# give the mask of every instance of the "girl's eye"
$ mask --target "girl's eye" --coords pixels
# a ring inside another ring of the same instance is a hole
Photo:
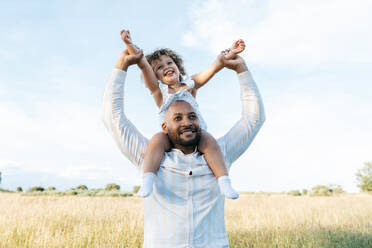
[[[160,66],[156,68],[158,69],[156,70],[160,70],[162,67],[162,66]]]
[[[172,61],[170,61],[167,63],[168,65],[172,64]]]

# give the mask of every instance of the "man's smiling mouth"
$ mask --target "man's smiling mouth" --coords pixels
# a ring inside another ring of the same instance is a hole
[[[187,133],[192,133],[196,132],[196,129],[194,128],[186,128],[182,130],[180,130],[180,134]]]

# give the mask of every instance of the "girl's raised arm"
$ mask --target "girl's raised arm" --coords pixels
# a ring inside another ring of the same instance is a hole
[[[146,86],[149,90],[153,97],[158,107],[162,106],[162,96],[158,83],[156,76],[151,66],[148,62],[144,56],[143,56],[140,61],[139,60],[138,66],[142,72],[143,78]],[[129,30],[121,30],[120,33],[122,39],[126,45],[128,50],[129,54],[135,54],[139,52],[140,48],[137,46],[133,44],[131,36]]]
[[[193,81],[194,80],[195,84],[195,88],[196,90],[201,87],[209,81],[215,74],[216,73],[224,67],[223,65],[223,61],[226,60],[230,60],[235,58],[239,53],[243,52],[245,48],[245,44],[243,40],[239,39],[240,40],[235,41],[231,47],[231,48],[227,49],[223,51],[218,55],[216,60],[207,68],[201,72],[197,74],[192,76]]]
[[[215,74],[223,68],[223,65],[221,61],[221,56],[223,56],[222,52],[213,63],[208,67],[204,70],[199,73],[192,76],[193,81],[194,79],[195,85],[195,89],[198,89],[208,82]]]
[[[144,56],[139,63],[138,66],[141,69],[144,81],[146,86],[150,91],[154,99],[157,106],[159,107],[162,105],[163,101],[161,91],[159,87],[158,81],[152,68]]]

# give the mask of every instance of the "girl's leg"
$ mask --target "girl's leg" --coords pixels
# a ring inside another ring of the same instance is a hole
[[[227,198],[236,199],[240,196],[232,187],[230,179],[228,173],[223,155],[217,142],[208,132],[202,131],[201,138],[198,145],[198,150],[203,153],[206,161],[216,177],[217,177],[221,193]]]
[[[143,166],[144,173],[143,176],[143,181],[140,189],[137,194],[138,196],[145,197],[149,196],[152,192],[153,188],[153,184],[156,177],[156,173],[159,167],[165,152],[170,150],[171,146],[167,135],[161,132],[153,136],[150,141],[146,149],[144,157]]]

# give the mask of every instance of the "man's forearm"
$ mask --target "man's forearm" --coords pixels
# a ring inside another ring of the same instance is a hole
[[[234,67],[234,71],[239,74],[240,73],[247,71],[248,71],[248,68],[245,62],[242,63],[237,65],[235,69]]]
[[[126,72],[128,68],[128,66],[124,59],[119,56],[119,58],[118,58],[116,63],[114,67],[116,69],[122,70]]]
[[[142,162],[144,154],[148,141],[135,127],[126,116],[124,110],[125,109],[124,102],[124,87],[126,76],[126,72],[119,69],[114,69],[111,74],[107,83],[103,97],[103,108],[102,117],[106,128],[114,139],[120,150],[133,164],[139,166]]]
[[[265,119],[264,109],[261,96],[250,72],[244,62],[244,65],[230,68],[237,72],[242,71],[237,74],[240,85],[240,95],[242,107],[241,118],[230,130],[227,134],[218,140],[225,155],[225,158],[228,164],[232,163],[245,152],[260,129]]]

